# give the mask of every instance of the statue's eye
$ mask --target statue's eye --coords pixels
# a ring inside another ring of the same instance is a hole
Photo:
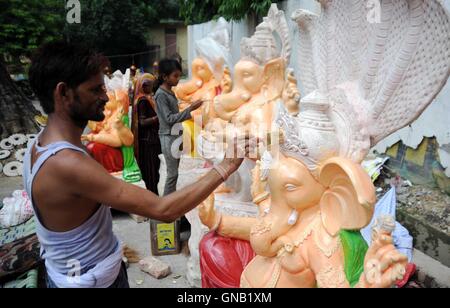
[[[286,185],[285,186],[286,190],[289,192],[290,192],[294,191],[298,189],[298,186],[292,184],[288,184]]]

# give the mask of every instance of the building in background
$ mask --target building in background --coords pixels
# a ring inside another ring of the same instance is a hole
[[[154,51],[153,61],[158,61],[163,58],[177,56],[181,57],[183,70],[186,75],[188,71],[188,44],[187,27],[183,22],[183,21],[171,19],[162,19],[159,25],[156,25],[149,30],[148,37],[148,45],[151,46]]]

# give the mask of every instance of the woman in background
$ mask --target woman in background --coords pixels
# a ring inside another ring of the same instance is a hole
[[[156,104],[153,98],[153,86],[156,79],[152,74],[145,74],[140,76],[136,83],[134,104],[133,105],[133,132],[135,139],[135,151],[137,160],[142,173],[143,179],[146,184],[147,189],[158,195],[158,190],[160,162],[159,156],[161,153],[161,147],[158,133],[159,129],[159,122],[156,111]]]

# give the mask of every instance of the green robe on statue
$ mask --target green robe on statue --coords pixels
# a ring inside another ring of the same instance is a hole
[[[135,158],[134,151],[134,146],[126,147],[124,146],[121,148],[124,162],[123,178],[125,182],[131,183],[135,183],[141,181],[142,177],[141,172]],[[128,127],[130,127],[129,122],[129,115],[123,115],[122,122]]]

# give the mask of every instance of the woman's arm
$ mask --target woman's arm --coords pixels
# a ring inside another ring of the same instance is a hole
[[[147,117],[145,116],[146,112],[145,108],[146,108],[145,104],[150,104],[147,100],[143,100],[139,102],[138,103],[138,117],[140,126],[147,128],[151,128],[153,127],[155,128],[159,126],[159,121],[158,116],[151,117]]]

